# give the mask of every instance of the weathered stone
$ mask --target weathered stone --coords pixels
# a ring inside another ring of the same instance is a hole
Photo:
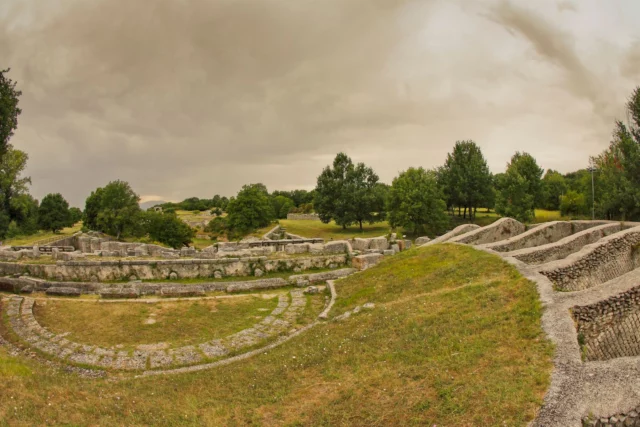
[[[395,254],[395,251],[391,249],[383,251],[383,255],[387,256],[391,256]]]
[[[178,274],[174,271],[172,271],[169,275],[169,279],[172,280],[177,280],[178,278]]]
[[[48,295],[67,296],[77,296],[81,295],[81,291],[80,290],[76,288],[64,287],[51,287],[46,290],[46,294]]]
[[[415,240],[415,244],[419,246],[429,242],[432,240],[428,237],[424,236],[425,237],[419,237]]]
[[[264,275],[264,271],[260,269],[255,269],[254,272],[254,276],[256,277],[260,277]]]
[[[185,286],[163,287],[160,292],[161,296],[166,297],[182,297],[201,296],[205,294],[205,292],[202,286],[184,285]]]
[[[311,295],[317,294],[319,293],[319,289],[315,286],[308,286],[303,293]]]
[[[389,243],[386,238],[387,237],[382,236],[378,237],[370,239],[369,238],[370,242],[369,247],[368,249],[379,250],[381,251],[389,249]]]
[[[359,270],[364,270],[373,266],[379,263],[382,259],[384,255],[378,254],[363,254],[365,255],[360,255],[352,258],[352,266]]]

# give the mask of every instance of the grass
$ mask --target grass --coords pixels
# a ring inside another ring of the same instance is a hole
[[[388,235],[392,231],[387,221],[371,224],[363,224],[363,231],[360,231],[359,226],[352,226],[345,229],[337,225],[333,221],[327,224],[318,221],[298,220],[280,220],[279,223],[287,232],[298,235],[310,238],[322,238],[326,241],[331,240],[339,240],[350,239],[356,237],[368,238]]]
[[[16,246],[28,246],[38,242],[42,240],[51,239],[56,237],[63,238],[74,234],[80,231],[82,227],[82,221],[73,226],[62,229],[59,233],[54,233],[50,231],[39,231],[38,233],[28,236],[20,236],[10,239],[5,240],[3,243],[5,245]]]
[[[139,344],[149,344],[165,342],[175,346],[198,344],[212,339],[221,338],[249,327],[265,318],[277,306],[278,298],[265,299],[253,296],[213,300],[165,302],[151,304],[129,303],[111,303],[105,304],[55,300],[37,303],[33,314],[42,325],[58,335],[69,331],[68,340],[105,347],[121,344],[128,348],[132,348]],[[152,324],[145,323],[151,318],[156,322]]]
[[[514,268],[497,257],[470,248],[453,245],[436,245],[407,251],[383,260],[382,264],[336,283],[339,296],[333,315],[369,301],[376,304],[375,309],[355,314],[345,321],[324,323],[276,348],[239,363],[195,373],[114,381],[107,379],[88,380],[42,366],[32,359],[12,359],[0,346],[0,366],[12,365],[0,383],[1,404],[0,417],[7,425],[63,424],[68,425],[289,425],[441,425],[470,426],[527,425],[540,406],[550,379],[552,347],[545,338],[540,324],[541,308],[534,284],[521,277]],[[32,375],[11,374],[19,371]]]

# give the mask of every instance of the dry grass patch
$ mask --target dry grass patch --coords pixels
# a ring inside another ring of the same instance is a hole
[[[41,325],[58,334],[69,332],[67,338],[78,343],[109,347],[121,344],[128,348],[143,344],[166,342],[174,346],[196,344],[217,338],[222,338],[258,323],[276,307],[278,299],[274,297],[267,299],[248,295],[243,297],[207,300],[148,303],[93,303],[57,300],[37,301],[34,313]]]

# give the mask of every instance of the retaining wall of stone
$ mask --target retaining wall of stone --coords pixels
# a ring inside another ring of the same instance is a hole
[[[605,417],[589,416],[582,419],[582,427],[616,427],[620,426],[625,427],[629,427],[640,426],[640,406],[627,412]]]
[[[446,242],[458,236],[469,233],[469,232],[480,229],[481,227],[475,224],[464,224],[455,228],[451,231],[441,236],[431,240],[424,244],[422,246]]]
[[[290,213],[288,214],[287,215],[287,220],[303,220],[320,221],[319,215],[315,214],[304,214],[294,213]]]
[[[584,357],[588,360],[607,360],[619,357],[636,356],[640,355],[640,285],[620,294],[587,306],[576,306],[572,308],[571,312],[575,322],[578,335],[578,341],[582,345]]]
[[[519,235],[525,232],[525,225],[511,218],[502,218],[487,226],[480,228],[450,239],[449,242],[477,245],[492,243],[505,240],[512,237]]]
[[[539,225],[521,234],[503,241],[485,245],[484,247],[500,252],[508,252],[553,243],[574,234],[607,222],[601,221],[554,221]]]
[[[556,261],[546,264],[540,272],[548,278],[560,291],[576,291],[589,288],[620,276],[640,266],[640,227],[630,228],[603,238],[597,242],[586,246],[579,251],[562,260]]]
[[[621,231],[623,228],[620,223],[607,223],[575,233],[556,242],[535,247],[508,252],[504,256],[511,256],[519,260],[528,264],[541,264],[565,258],[571,254],[577,252],[586,245],[594,243],[604,237]]]
[[[303,270],[340,267],[348,264],[348,256],[344,254],[286,259],[269,259],[265,257],[243,258],[167,260],[142,260],[98,261],[94,262],[86,261],[72,261],[66,262],[60,261],[55,264],[24,264],[0,262],[0,275],[28,275],[34,277],[61,281],[114,281],[132,278],[148,280],[162,280],[167,279],[174,273],[173,277],[182,279],[212,277],[217,274],[224,276],[251,276],[260,272],[292,271],[296,269]]]

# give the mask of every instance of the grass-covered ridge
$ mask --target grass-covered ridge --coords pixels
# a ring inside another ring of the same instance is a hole
[[[9,424],[143,425],[525,425],[535,415],[549,382],[552,350],[540,327],[541,308],[534,285],[497,257],[459,245],[439,245],[407,251],[386,259],[379,266],[337,282],[339,298],[332,314],[337,315],[365,302],[376,303],[375,309],[354,314],[348,320],[324,323],[270,351],[243,362],[191,374],[133,379],[115,383],[107,379],[89,380],[49,370],[35,361],[11,358],[0,346],[0,395],[9,397],[10,405],[0,405],[0,419]]]

